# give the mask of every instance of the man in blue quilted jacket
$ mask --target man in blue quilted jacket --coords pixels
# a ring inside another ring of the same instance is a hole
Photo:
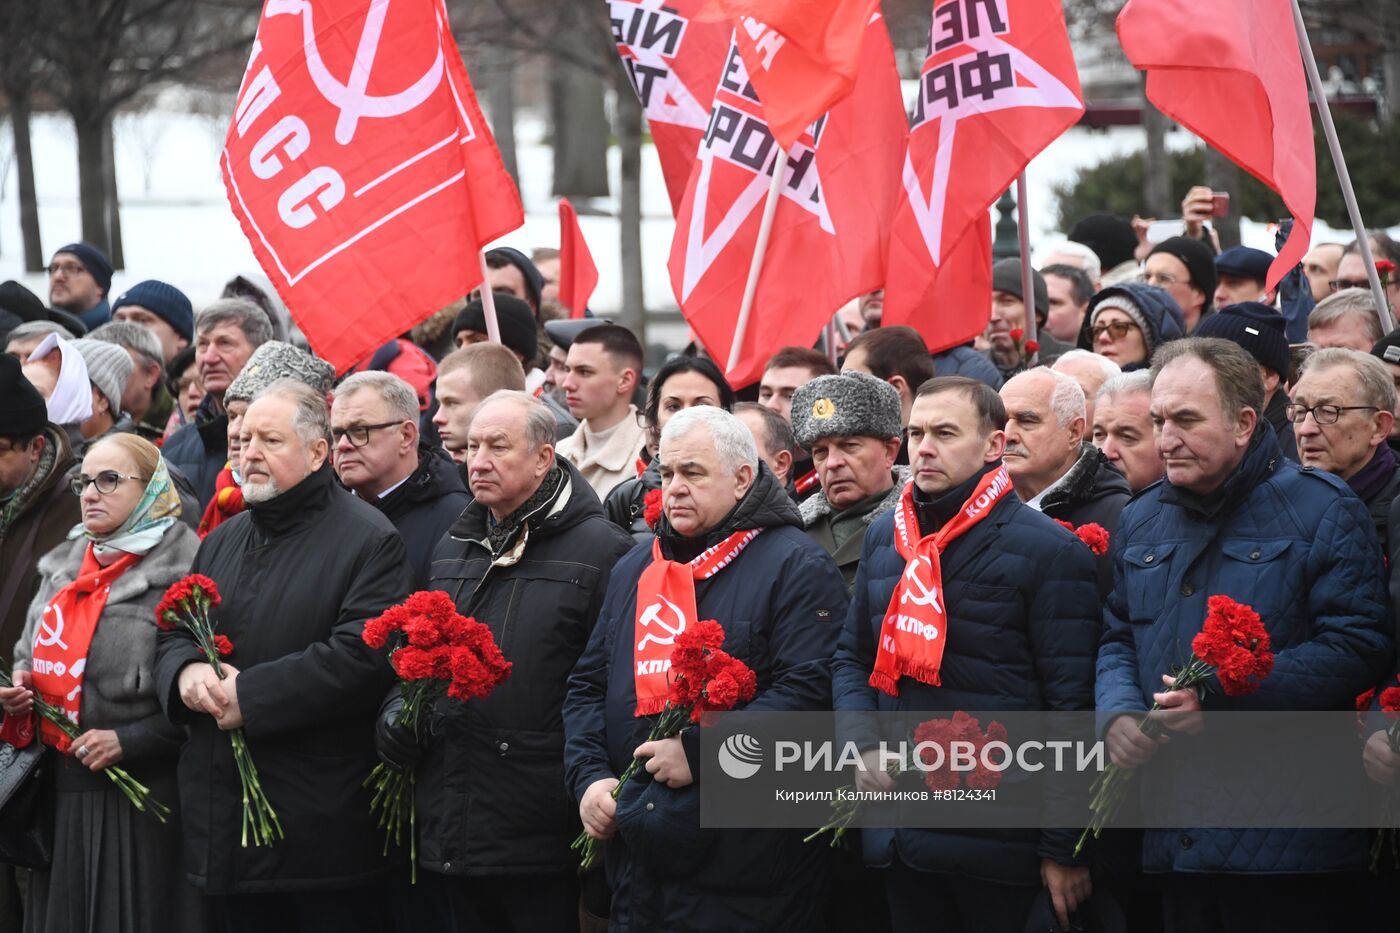
[[[1364,505],[1338,477],[1284,460],[1273,432],[1261,417],[1265,393],[1256,361],[1235,343],[1211,338],[1190,338],[1165,345],[1153,359],[1151,412],[1158,449],[1166,465],[1166,479],[1140,493],[1124,510],[1113,549],[1114,587],[1104,612],[1107,629],[1097,659],[1096,699],[1110,757],[1119,766],[1136,767],[1169,750],[1141,734],[1135,720],[1156,701],[1179,710],[1343,710],[1389,671],[1394,652],[1376,531]],[[1170,931],[1220,931],[1352,929],[1346,919],[1366,856],[1366,833],[1360,830],[1180,828],[1144,832],[1144,869],[1164,876],[1164,926]],[[1212,595],[1225,595],[1253,607],[1270,633],[1275,665],[1257,692],[1237,698],[1209,689],[1203,702],[1193,691],[1163,692],[1164,676],[1188,656]],[[1257,801],[1280,788],[1235,787],[1222,780],[1219,786],[1193,789],[1195,794]],[[1143,793],[1167,796],[1187,790],[1153,784],[1150,769],[1143,777]],[[1176,724],[1182,733],[1201,727],[1201,719],[1187,715]]]
[[[1051,519],[1019,501],[1003,462],[1006,410],[998,393],[979,381],[955,376],[934,378],[921,386],[911,409],[908,437],[913,482],[894,509],[878,518],[867,531],[848,613],[833,665],[833,695],[843,728],[867,758],[867,767],[856,775],[860,791],[888,791],[895,785],[878,763],[879,741],[898,741],[867,713],[913,711],[1089,710],[1092,703],[1092,671],[1100,609],[1094,560],[1088,547]],[[860,833],[866,864],[883,870],[893,930],[950,933],[1025,929],[1038,898],[1050,902],[1062,925],[1090,892],[1089,870],[1072,857],[1076,833],[1067,830],[866,828]]]

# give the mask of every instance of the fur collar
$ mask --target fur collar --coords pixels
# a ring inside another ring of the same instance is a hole
[[[152,588],[163,590],[189,573],[194,554],[200,541],[187,525],[177,521],[150,552],[113,582],[108,600],[109,604],[123,602],[140,596]],[[40,559],[37,570],[52,581],[55,591],[73,582],[89,543],[86,538],[81,537],[63,543]]]
[[[863,522],[868,526],[885,513],[894,510],[905,487],[912,477],[911,467],[898,465],[892,469],[894,485],[885,497],[878,505],[863,517]],[[818,491],[800,504],[799,508],[802,516],[804,528],[809,528],[822,518],[830,515],[834,512],[823,491]]]

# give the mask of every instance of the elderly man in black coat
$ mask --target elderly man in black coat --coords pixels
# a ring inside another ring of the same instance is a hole
[[[564,729],[562,714],[567,678],[593,630],[614,563],[633,546],[632,538],[606,518],[596,494],[573,465],[554,454],[555,421],[547,406],[522,391],[499,391],[488,397],[474,413],[467,438],[467,471],[475,498],[435,548],[430,587],[451,594],[460,612],[488,626],[512,668],[510,677],[485,698],[466,704],[447,699],[438,702],[417,776],[419,882],[399,926],[416,930],[564,931],[577,928],[579,901],[578,857],[569,847],[581,826],[564,784]],[[418,756],[411,733],[395,725],[400,704],[396,689],[381,714],[378,730],[380,756],[392,767],[402,767]]]
[[[867,532],[850,608],[834,663],[834,700],[850,739],[857,743],[869,764],[856,778],[859,790],[886,791],[895,783],[877,764],[879,742],[903,738],[884,733],[870,712],[1092,710],[1099,607],[1091,551],[1067,531],[1020,501],[1002,460],[1007,412],[997,394],[984,384],[964,377],[938,377],[922,385],[912,408],[908,433],[913,482],[895,510],[877,520]],[[1044,885],[1062,928],[1069,928],[1068,915],[1090,892],[1089,870],[1073,857],[1076,834],[1073,830],[950,830],[865,828],[861,833],[866,863],[884,869],[893,930],[962,931],[1023,930]],[[925,638],[904,638],[910,629],[885,623],[893,606],[935,625],[943,642],[941,654]],[[940,560],[931,561],[929,547],[936,547]]]
[[[156,671],[158,695],[169,718],[190,730],[178,766],[187,878],[211,896],[231,933],[246,931],[381,931],[387,927],[381,878],[388,870],[363,783],[375,763],[373,732],[375,711],[394,679],[387,660],[361,640],[364,623],[407,596],[410,572],[401,539],[387,517],[337,486],[329,462],[329,413],[323,397],[301,383],[281,381],[264,390],[250,405],[241,427],[241,471],[248,510],[216,528],[197,552],[192,570],[214,579],[224,600],[215,613],[216,630],[232,639],[233,651],[220,682],[185,630],[160,633]],[[239,777],[227,731],[240,726],[285,837],[266,847],[240,847],[242,800]]]
[[[566,781],[577,800],[585,831],[606,841],[605,868],[613,893],[610,931],[803,931],[821,928],[826,855],[821,846],[803,845],[801,832],[782,830],[712,830],[699,827],[699,742],[694,726],[675,738],[647,742],[653,713],[660,712],[673,637],[695,620],[716,620],[725,630],[724,648],[755,671],[758,689],[747,710],[794,711],[830,709],[830,664],[847,598],[841,577],[831,558],[802,532],[799,512],[758,456],[751,433],[736,417],[716,407],[694,407],[674,414],[662,431],[660,451],[664,516],[655,543],[639,544],[615,566],[597,625],[570,679],[565,707]],[[654,625],[665,586],[650,592],[642,573],[655,563],[667,577],[677,576],[663,633]],[[634,755],[650,759],[614,800],[610,792]],[[693,581],[694,619],[674,615],[690,598],[686,580]]]

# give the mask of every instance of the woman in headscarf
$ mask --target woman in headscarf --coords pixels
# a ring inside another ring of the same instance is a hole
[[[0,689],[0,702],[7,716],[6,734],[33,711],[32,691],[75,718],[81,735],[71,742],[53,725],[39,721],[39,740],[50,747],[54,840],[51,868],[31,873],[24,929],[32,933],[182,933],[206,926],[201,897],[186,881],[180,861],[180,826],[177,811],[164,823],[136,808],[101,770],[119,764],[150,789],[152,798],[176,811],[176,757],[183,735],[164,715],[154,692],[155,608],[168,586],[187,574],[199,542],[191,528],[178,521],[181,503],[157,447],[135,435],[117,433],[92,445],[70,483],[81,502],[82,523],[37,565],[41,582],[14,653],[14,688]]]

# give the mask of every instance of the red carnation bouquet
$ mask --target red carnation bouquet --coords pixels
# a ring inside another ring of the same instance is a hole
[[[914,730],[912,750],[903,758],[893,761],[886,769],[886,774],[896,780],[904,774],[917,768],[923,772],[926,786],[935,793],[955,790],[964,785],[970,790],[994,790],[1001,781],[1002,771],[985,767],[982,750],[990,742],[1007,742],[1007,730],[999,721],[992,721],[984,732],[978,719],[959,709],[949,718],[925,720]],[[832,847],[837,847],[862,807],[855,785],[847,785],[833,803],[834,818],[803,839],[809,843],[830,831]],[[966,771],[952,769],[955,742],[972,752],[975,767]]]
[[[214,633],[215,625],[209,613],[221,603],[216,583],[205,575],[191,574],[170,585],[155,611],[156,623],[165,632],[184,627],[191,635],[220,680],[227,678],[220,660],[233,654],[234,644],[224,635]],[[262,788],[243,730],[241,726],[229,732],[242,787],[242,804],[241,845],[247,848],[251,841],[253,845],[269,845],[284,835],[278,818]]]
[[[419,591],[366,624],[362,638],[372,648],[383,649],[393,636],[395,644],[388,657],[399,679],[399,688],[404,701],[396,723],[422,741],[427,714],[442,695],[463,701],[485,697],[509,676],[512,664],[504,658],[487,625],[459,614],[451,597],[440,591]],[[409,831],[411,870],[416,875],[416,820],[413,802],[414,770],[396,771],[381,762],[375,766],[365,784],[373,789],[371,812],[378,815],[378,825],[385,830],[385,853],[391,843],[400,844],[405,824]]]
[[[752,700],[756,690],[756,675],[746,664],[720,649],[724,639],[724,630],[716,620],[701,620],[689,626],[675,638],[669,669],[669,693],[665,706],[657,716],[648,735],[648,742],[675,737],[691,723],[701,723],[704,713],[731,710],[737,703]],[[596,862],[600,852],[599,842],[585,832],[580,833],[570,846],[581,855],[581,869],[587,869]],[[642,759],[633,758],[610,793],[615,801],[624,787],[644,763]]]
[[[1039,352],[1040,348],[1039,342],[1034,340],[1025,340],[1025,331],[1021,328],[1013,328],[1008,332],[1023,361],[1028,365],[1035,354]]]
[[[1400,803],[1396,791],[1392,790],[1387,796],[1381,826],[1372,843],[1370,851],[1370,867],[1373,872],[1377,870],[1382,853],[1389,845],[1395,867],[1400,868],[1400,831],[1396,826]],[[1390,749],[1400,755],[1400,686],[1391,686],[1379,691],[1379,706],[1388,722],[1385,732]],[[1368,711],[1376,697],[1377,690],[1373,688],[1357,697],[1357,712]]]
[[[653,530],[657,528],[663,512],[662,491],[658,488],[646,492],[644,499],[644,510],[643,515],[646,525]]]
[[[1056,519],[1057,524],[1061,525],[1074,534],[1087,546],[1096,557],[1107,554],[1109,546],[1109,534],[1104,527],[1096,523],[1087,523],[1077,527],[1066,521]]]
[[[1270,648],[1270,637],[1259,616],[1251,607],[1222,594],[1208,598],[1208,612],[1201,632],[1192,639],[1192,657],[1166,688],[1167,692],[1182,690],[1202,691],[1211,677],[1215,676],[1225,696],[1242,696],[1255,692],[1272,671],[1274,658]],[[1124,798],[1135,771],[1109,763],[1091,786],[1091,821],[1079,838],[1074,853],[1078,855],[1090,834],[1098,838],[1104,825],[1112,818]],[[1148,714],[1138,721],[1138,728],[1153,738],[1163,735],[1165,727],[1150,715],[1161,707],[1155,702]]]

